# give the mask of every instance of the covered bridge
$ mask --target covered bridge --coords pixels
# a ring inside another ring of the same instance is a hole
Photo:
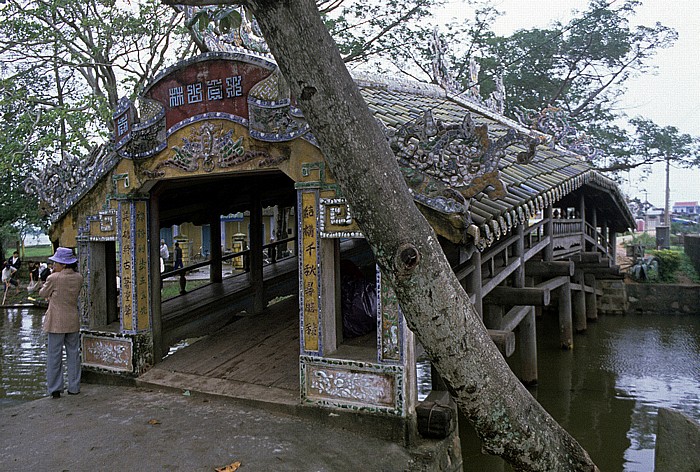
[[[271,398],[274,402],[362,412],[399,422],[401,435],[412,426],[417,404],[416,360],[420,352],[354,218],[280,72],[270,55],[239,49],[206,54],[178,64],[156,77],[138,99],[139,107],[124,99],[114,114],[115,140],[73,171],[74,184],[61,187],[50,184],[63,167],[48,168],[40,184],[45,201],[55,204],[51,239],[54,244],[76,248],[85,282],[81,298],[84,370],[128,379],[155,373],[173,343],[210,333],[210,351],[191,346],[193,355],[179,373],[195,388],[206,384],[251,399]],[[357,76],[357,82],[370,109],[382,125],[419,208],[432,225],[447,256],[505,357],[519,347],[523,364],[519,374],[526,384],[537,380],[535,315],[548,306],[555,307],[563,348],[573,348],[574,332],[596,317],[607,278],[614,275],[615,235],[634,226],[632,217],[615,182],[593,170],[581,156],[552,143],[550,136],[512,120],[467,97],[450,94],[437,86]],[[179,240],[188,248],[206,247],[209,251],[186,251],[186,268],[160,272],[159,239]],[[207,284],[194,290],[183,284],[182,294],[164,301],[161,293],[162,281],[179,276],[188,285],[195,268],[207,274]],[[343,314],[348,300],[359,312]]]

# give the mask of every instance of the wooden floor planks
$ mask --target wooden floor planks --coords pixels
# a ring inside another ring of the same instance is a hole
[[[273,305],[260,315],[241,317],[216,333],[201,340],[175,353],[160,364],[159,368],[181,373],[249,383],[268,387],[272,386],[297,391],[299,387],[298,375],[299,351],[298,302],[296,298],[291,297]]]

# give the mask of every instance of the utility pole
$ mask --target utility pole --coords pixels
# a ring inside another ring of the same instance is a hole
[[[670,227],[670,168],[670,164],[671,160],[670,155],[666,154],[666,172],[665,179],[666,177],[665,200],[665,213],[664,218],[665,226]]]

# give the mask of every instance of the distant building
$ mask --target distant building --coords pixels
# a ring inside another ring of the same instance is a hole
[[[691,202],[674,202],[672,209],[672,213],[676,214],[695,215],[700,214],[700,206],[696,200]]]

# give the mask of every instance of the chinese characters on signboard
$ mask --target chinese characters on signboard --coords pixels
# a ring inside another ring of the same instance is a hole
[[[305,351],[319,351],[319,296],[317,245],[317,218],[316,214],[317,208],[317,195],[313,192],[303,192],[301,200],[301,238],[302,281],[303,285],[301,294],[303,321],[303,342]]]
[[[222,100],[225,98],[233,98],[243,96],[242,81],[242,77],[238,75],[224,78],[192,83],[169,88],[168,92],[169,98],[169,107],[174,108],[188,104],[193,104],[208,101]]]

